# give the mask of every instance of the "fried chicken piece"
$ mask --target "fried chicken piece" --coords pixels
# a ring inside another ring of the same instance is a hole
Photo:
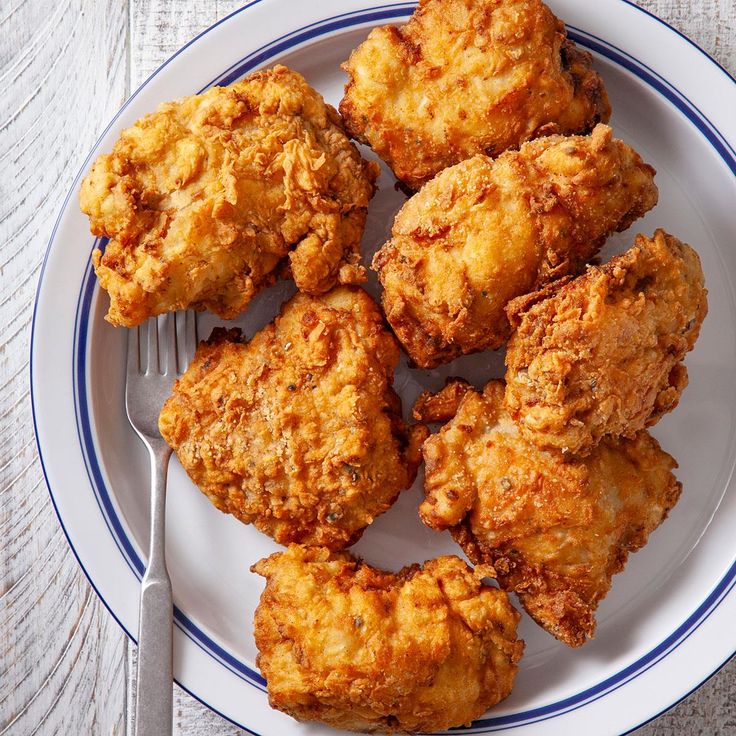
[[[509,338],[510,326],[504,310],[509,300],[533,290],[548,281],[579,270],[596,253],[611,232],[624,229],[656,204],[658,193],[653,180],[654,172],[630,146],[612,137],[612,129],[600,124],[589,137],[548,137],[524,144],[519,151],[510,151],[493,160],[479,155],[443,171],[407,202],[397,214],[390,239],[375,256],[373,264],[384,286],[383,305],[388,319],[413,362],[427,369],[465,354],[499,347]]]
[[[492,380],[481,394],[468,387],[453,419],[424,443],[426,498],[419,511],[425,524],[438,530],[449,529],[473,563],[490,563],[503,590],[516,591],[521,603],[534,620],[551,634],[574,648],[583,644],[595,633],[595,610],[610,588],[612,575],[623,570],[628,554],[646,545],[649,534],[661,524],[679,497],[681,486],[671,472],[678,465],[645,430],[630,439],[605,439],[585,458],[566,456],[557,451],[543,450],[528,442],[503,406],[504,383]],[[423,419],[433,418],[425,411]]]
[[[413,407],[412,414],[415,419],[422,422],[447,422],[455,415],[464,395],[473,388],[465,379],[458,377],[450,377],[442,390],[436,393],[425,391],[417,398]]]
[[[344,133],[339,116],[299,74],[279,65],[226,87],[215,87],[201,94],[166,103],[123,132],[110,153],[98,157],[80,190],[80,207],[89,216],[93,234],[110,238],[104,253],[95,249],[92,260],[101,285],[110,295],[109,323],[131,327],[163,312],[185,308],[208,309],[228,320],[238,315],[260,289],[274,282],[278,271],[291,272],[300,290],[319,295],[337,284],[365,281],[359,248],[378,165],[365,163]]]
[[[511,302],[506,310],[516,330],[507,347],[506,405],[527,438],[540,446],[575,453],[587,453],[605,436],[634,437],[641,428],[654,425],[664,414],[674,409],[687,382],[687,371],[681,360],[694,345],[707,310],[707,293],[698,255],[692,248],[659,229],[651,239],[638,234],[633,248],[601,267],[591,267],[578,279],[561,281]]]
[[[424,426],[407,427],[401,419],[400,401],[391,385],[399,354],[397,343],[384,327],[378,307],[361,288],[341,286],[321,297],[298,294],[283,307],[281,315],[246,343],[241,340],[238,330],[216,330],[208,342],[199,345],[195,358],[162,409],[159,424],[162,436],[176,452],[189,476],[219,509],[255,526],[282,544],[298,542],[337,549],[354,543],[374,518],[388,509],[399,494],[413,482],[419,460],[419,446],[428,433]]]
[[[259,652],[257,663],[267,681],[270,705],[300,720],[318,720],[340,729],[370,732],[435,732],[470,722],[510,694],[524,644],[515,636],[520,614],[510,605],[506,592],[481,584],[482,572],[474,571],[457,557],[446,556],[406,568],[395,574],[370,567],[346,553],[331,553],[323,548],[304,548],[294,545],[255,564],[251,569],[268,579],[255,615],[255,639]]]
[[[340,107],[349,134],[372,147],[405,185],[416,190],[440,171],[478,153],[494,156],[541,135],[587,133],[599,122],[608,122],[611,110],[603,82],[592,68],[592,56],[567,39],[564,26],[540,0],[422,0],[406,25],[374,28],[343,66],[349,77]]]

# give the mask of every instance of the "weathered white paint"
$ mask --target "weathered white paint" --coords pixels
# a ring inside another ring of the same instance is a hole
[[[0,735],[61,734],[72,736],[130,733],[131,674],[134,670],[134,650],[89,587],[64,539],[50,503],[35,450],[28,392],[28,343],[34,291],[47,239],[72,178],[102,127],[124,100],[163,60],[200,31],[243,4],[239,0],[0,0],[0,172],[0,450]],[[665,716],[640,730],[639,736],[736,735],[736,663],[732,663],[696,693]],[[736,73],[736,6],[732,0],[642,0],[641,4],[694,39],[732,73]],[[175,733],[191,736],[219,736],[243,734],[177,688],[174,709]]]
[[[29,331],[37,276],[51,228],[74,175],[102,126],[125,99],[127,62],[126,35],[128,8],[114,0],[91,4],[81,0],[63,0],[57,3],[1,0],[0,15],[0,235],[0,477],[0,734],[124,734],[126,643],[115,621],[107,614],[78,567],[53,512],[36,455],[28,390]]]

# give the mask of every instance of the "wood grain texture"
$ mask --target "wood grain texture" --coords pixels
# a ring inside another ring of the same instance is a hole
[[[55,4],[14,0],[0,3],[0,78],[4,92],[0,111],[0,268],[2,275],[0,309],[0,541],[0,734],[123,734],[127,643],[87,582],[67,544],[51,506],[36,453],[29,397],[28,355],[30,323],[37,279],[49,233],[66,193],[94,138],[125,97],[127,7],[114,1],[89,4],[81,0],[63,0]]]
[[[9,0],[0,0],[0,79],[5,89],[0,114],[0,269],[2,288],[0,295],[0,511],[0,735],[61,734],[130,734],[133,683],[126,680],[135,669],[134,650],[88,585],[66,543],[51,506],[36,453],[28,394],[28,343],[34,291],[45,247],[55,218],[74,175],[97,136],[124,98],[173,52],[205,28],[239,7],[243,0]],[[736,735],[736,663],[732,662],[695,694],[656,721],[636,732],[640,736]],[[736,73],[736,9],[733,0],[644,0],[639,3],[695,40],[732,73]],[[174,711],[175,734],[191,736],[232,736],[242,733],[176,687]]]

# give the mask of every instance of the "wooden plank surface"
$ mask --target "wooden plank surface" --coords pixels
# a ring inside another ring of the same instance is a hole
[[[51,506],[36,453],[28,392],[28,344],[34,292],[45,247],[56,215],[76,170],[104,125],[127,95],[183,43],[243,3],[233,0],[0,0],[0,76],[4,92],[0,112],[0,269],[2,288],[0,295],[0,535],[0,735],[61,734],[129,734],[134,650],[93,593],[66,543]],[[639,736],[736,735],[736,664],[732,662],[688,700],[638,732]],[[736,7],[733,0],[644,0],[639,3],[690,36],[733,74],[736,70]],[[176,688],[174,712],[175,733],[199,736],[244,734]]]
[[[125,98],[127,65],[126,32],[128,19],[127,6],[116,1],[88,3],[83,0],[63,0],[57,3],[0,1],[0,76],[3,92],[0,114],[0,258],[3,287],[0,298],[0,373],[3,388],[0,400],[0,734],[124,734],[127,642],[88,584],[66,542],[53,511],[37,459],[31,419],[28,367],[29,330],[37,278],[51,227],[74,176],[99,131]]]

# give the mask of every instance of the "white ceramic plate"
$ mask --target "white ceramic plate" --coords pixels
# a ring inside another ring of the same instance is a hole
[[[549,0],[553,10],[567,22],[572,38],[592,51],[611,95],[614,129],[657,168],[661,203],[631,230],[612,238],[604,256],[628,247],[636,231],[651,234],[659,225],[698,248],[710,294],[710,312],[695,350],[686,359],[692,380],[677,411],[662,420],[653,433],[679,461],[684,494],[667,522],[632,560],[600,607],[597,639],[573,652],[524,618],[520,629],[527,646],[513,695],[472,726],[475,732],[620,734],[641,724],[684,697],[724,663],[736,649],[736,541],[736,491],[731,481],[734,458],[736,348],[734,282],[736,278],[736,84],[712,59],[670,27],[623,0]],[[125,332],[103,322],[107,298],[98,291],[89,263],[93,240],[77,204],[78,176],[53,232],[38,290],[32,345],[32,388],[38,444],[52,498],[70,543],[92,585],[129,636],[136,638],[138,597],[148,529],[148,468],[143,448],[126,422],[123,403]],[[174,461],[170,473],[167,518],[167,553],[176,600],[175,677],[193,695],[251,733],[286,736],[330,731],[318,725],[300,724],[268,707],[263,681],[256,669],[251,620],[263,583],[247,571],[250,564],[278,548],[267,537],[214,509]],[[110,149],[120,130],[164,101],[232,81],[257,68],[280,62],[299,70],[334,105],[340,100],[344,76],[338,66],[374,25],[403,21],[413,9],[410,3],[343,0],[315,3],[257,0],[209,29],[175,55],[134,94],[107,128],[82,168],[81,176],[94,156]],[[430,532],[418,522],[421,480],[370,528],[354,550],[372,563],[391,568],[458,550],[447,535]],[[445,376],[462,373],[479,384],[502,373],[502,355],[487,353],[430,372],[399,367],[395,380],[406,410],[422,387],[439,388]],[[393,214],[403,201],[385,167],[363,241],[366,263],[388,233]],[[249,334],[272,318],[291,287],[283,283],[261,295],[238,322]],[[204,334],[215,320],[203,318]]]

